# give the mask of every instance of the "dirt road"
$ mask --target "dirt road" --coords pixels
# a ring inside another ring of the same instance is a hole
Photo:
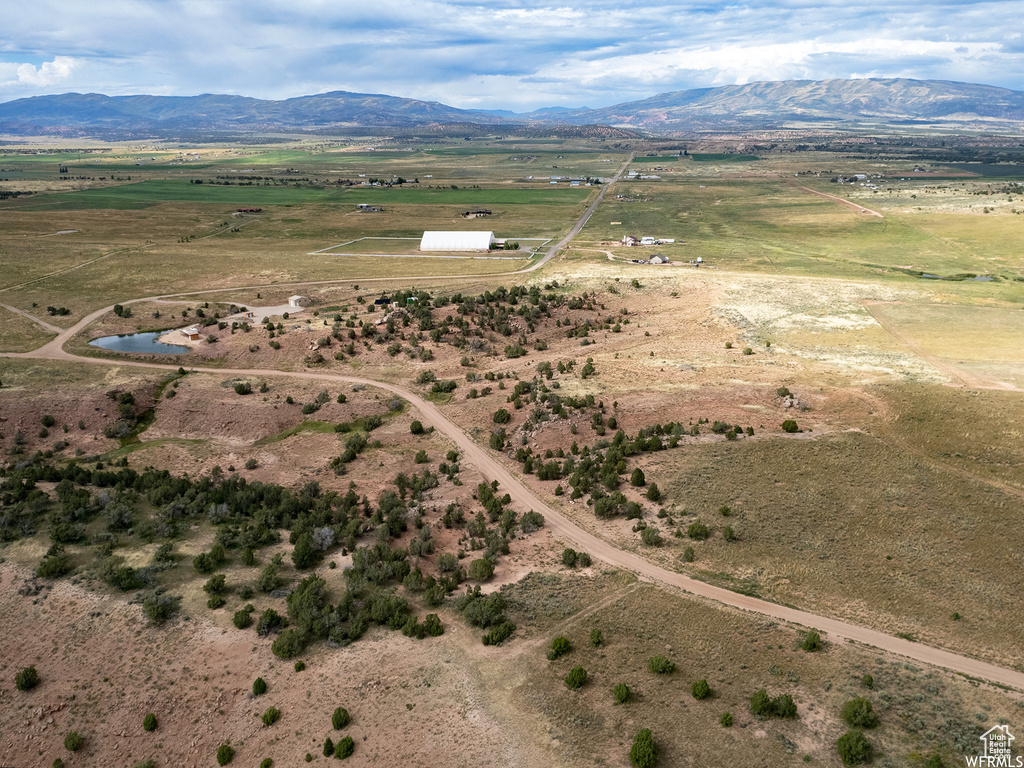
[[[884,218],[882,213],[866,208],[855,202],[830,194],[826,193],[807,187],[794,184],[789,182],[793,186],[798,189],[809,193],[815,195],[836,201],[844,205],[867,215],[875,216],[880,218]]]
[[[194,368],[198,372],[206,371],[220,375],[274,377],[359,384],[379,388],[403,398],[419,411],[422,421],[449,437],[488,481],[495,480],[522,510],[531,509],[545,515],[547,528],[561,541],[611,565],[634,572],[642,579],[665,585],[736,608],[801,626],[816,629],[832,642],[851,641],[870,646],[923,663],[1024,691],[1024,673],[1000,667],[978,660],[888,635],[882,632],[743,595],[693,579],[683,574],[660,567],[635,554],[623,551],[581,527],[541,499],[507,468],[498,457],[479,445],[460,427],[445,416],[436,405],[404,387],[365,378],[309,371],[287,372],[265,369]],[[36,352],[19,354],[9,353],[4,356],[68,360],[97,364],[176,370],[177,366],[74,356],[52,342]]]

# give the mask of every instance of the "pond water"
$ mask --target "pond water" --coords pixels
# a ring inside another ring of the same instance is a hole
[[[101,337],[88,342],[92,346],[96,346],[110,351],[149,354],[182,354],[190,352],[191,348],[187,346],[171,344],[158,341],[159,337],[165,335],[167,331],[150,332]]]

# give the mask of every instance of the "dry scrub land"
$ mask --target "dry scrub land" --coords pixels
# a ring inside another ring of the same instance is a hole
[[[331,378],[349,375],[403,386],[427,398],[546,501],[584,528],[668,568],[739,591],[1024,671],[1021,526],[1024,515],[1020,334],[1024,265],[1012,247],[1024,219],[986,192],[987,213],[967,207],[995,181],[911,179],[879,192],[830,184],[825,172],[853,173],[864,161],[806,152],[730,162],[706,145],[707,160],[637,158],[632,167],[671,166],[660,181],[616,184],[570,249],[538,274],[490,277],[528,263],[308,256],[308,251],[362,236],[406,237],[426,228],[466,227],[460,208],[493,195],[498,233],[561,237],[584,210],[590,189],[566,196],[518,182],[525,175],[611,174],[624,156],[586,145],[369,152],[331,143],[260,151],[208,150],[184,174],[214,179],[239,166],[281,179],[288,164],[304,179],[433,174],[432,189],[267,186],[260,215],[230,216],[244,186],[210,186],[182,201],[155,180],[181,160],[173,151],[135,172],[146,186],[136,194],[83,182],[6,203],[0,300],[63,328],[117,301],[130,308],[81,328],[64,348],[91,361],[0,358],[0,559],[0,703],[0,763],[214,765],[218,746],[229,742],[241,764],[326,762],[323,739],[354,738],[353,764],[626,766],[634,735],[650,727],[663,765],[837,765],[844,702],[866,695],[880,721],[866,732],[881,766],[953,765],[978,749],[977,736],[998,722],[1021,728],[1020,694],[849,644],[803,650],[806,632],[669,591],[584,558],[576,564],[542,523],[514,505],[401,397]],[[203,337],[187,355],[124,356],[87,345],[96,336],[198,324]],[[53,336],[3,309],[3,352],[29,352]],[[628,264],[651,251],[615,244],[624,233],[676,237],[667,266]],[[234,307],[278,306],[299,289],[314,305],[261,323],[228,318]],[[752,715],[749,698],[759,688],[795,699],[796,719]],[[884,214],[870,218],[787,183],[845,196]],[[34,664],[43,681],[32,691],[15,690],[14,674]],[[130,172],[125,154],[99,158],[107,175]],[[329,718],[337,705],[348,708],[353,722],[336,732]],[[574,648],[556,661],[545,658],[558,634]],[[676,664],[670,675],[647,671],[657,654]],[[577,665],[588,672],[579,691],[562,682]],[[384,215],[354,213],[355,202],[384,203]],[[86,737],[79,753],[62,746],[72,729]],[[704,678],[713,694],[699,701],[690,686]],[[625,682],[633,695],[616,705],[612,687]],[[279,723],[260,722],[268,706],[281,710]],[[141,729],[147,711],[159,719],[155,732]],[[252,696],[257,675],[269,692]]]

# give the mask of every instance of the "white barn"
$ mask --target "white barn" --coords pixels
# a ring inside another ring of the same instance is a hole
[[[493,231],[424,231],[419,248],[422,251],[487,251],[496,240]]]

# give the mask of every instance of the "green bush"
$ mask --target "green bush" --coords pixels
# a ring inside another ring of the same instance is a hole
[[[295,662],[294,667],[295,672],[301,672],[305,670],[306,666],[304,661],[300,660]]]
[[[354,740],[351,736],[347,736],[338,741],[334,754],[336,758],[345,759],[351,756],[354,751]]]
[[[692,683],[691,691],[694,698],[698,700],[703,700],[708,698],[712,695],[712,691],[706,679],[702,679]]]
[[[233,748],[227,744],[223,744],[218,747],[216,755],[217,761],[220,766],[226,765],[232,762],[235,753]]]
[[[557,636],[552,642],[552,646],[547,655],[548,660],[555,660],[567,654],[574,649],[571,643],[565,636]]]
[[[323,754],[326,758],[334,755],[335,745],[331,738],[328,736],[325,740],[323,747]]]
[[[222,595],[217,594],[209,596],[207,603],[207,607],[212,610],[216,610],[226,604],[226,600]]]
[[[862,677],[861,682],[863,686],[869,689],[873,689],[874,682],[872,674],[866,674]]]
[[[494,566],[492,562],[485,558],[479,558],[471,561],[468,571],[468,577],[475,581],[487,581],[493,576],[494,570]]]
[[[617,704],[625,704],[631,697],[631,689],[624,683],[618,683],[613,688],[613,694]]]
[[[656,483],[651,483],[648,487],[648,489],[645,495],[647,499],[653,502],[657,502],[661,500],[662,495]]]
[[[203,590],[209,594],[213,594],[218,595],[223,594],[226,590],[226,574],[218,574],[211,577],[203,586]]]
[[[43,578],[56,579],[68,574],[74,569],[68,556],[59,551],[53,554],[47,554],[40,562],[36,571],[36,577]]]
[[[261,637],[271,633],[282,627],[286,622],[284,618],[273,609],[268,608],[261,614],[257,623],[257,632]]]
[[[761,717],[769,717],[772,713],[772,703],[770,698],[767,693],[766,689],[762,688],[755,692],[750,698],[750,708],[753,715]]]
[[[649,658],[647,665],[649,672],[657,674],[672,674],[676,669],[676,665],[669,659],[662,655],[657,655]]]
[[[782,694],[774,699],[771,706],[772,712],[775,716],[782,718],[792,718],[797,716],[797,707],[790,694]]]
[[[795,433],[799,431],[799,429],[796,421],[791,419],[783,421],[781,427],[784,432],[791,433]]]
[[[596,628],[591,630],[590,637],[590,642],[593,647],[600,647],[604,645],[604,639],[602,630]]]
[[[265,694],[267,690],[267,684],[262,677],[258,677],[253,683],[252,690],[253,688],[253,694],[257,696]]]
[[[255,583],[256,589],[264,593],[269,593],[275,590],[279,586],[278,567],[273,561],[263,568]]]
[[[265,727],[269,727],[278,721],[281,715],[280,710],[274,707],[271,707],[266,710],[262,716],[262,721]]]
[[[694,562],[695,558],[695,552],[693,548],[688,546],[684,549],[683,556],[683,560],[686,562]]]
[[[505,621],[493,627],[482,638],[483,645],[499,645],[507,639],[514,633],[516,626],[512,621]]]
[[[347,709],[338,706],[334,711],[331,718],[333,729],[339,730],[345,727],[350,721],[350,716]]]
[[[155,714],[149,713],[143,718],[143,729],[148,732],[155,730],[157,726],[157,720]]]
[[[648,526],[641,531],[641,540],[644,545],[649,546],[660,546],[663,542],[663,540],[658,529],[652,526]]]
[[[657,753],[650,729],[642,729],[636,736],[629,753],[630,761],[635,768],[652,768],[656,765],[657,759]]]
[[[564,548],[562,555],[562,562],[565,567],[574,568],[576,565],[578,554],[573,548]]]
[[[587,671],[581,666],[577,666],[572,669],[564,679],[565,685],[571,690],[578,690],[587,682]]]
[[[425,430],[422,423],[418,420],[413,420],[410,425],[410,430],[411,434],[415,435],[419,435],[424,434]]]
[[[159,595],[154,594],[146,597],[143,603],[143,609],[151,625],[159,625],[165,623],[177,610],[181,597],[163,594]]]
[[[872,728],[878,725],[878,716],[874,713],[871,701],[864,697],[855,697],[844,704],[842,711],[842,718],[851,726],[861,728]]]
[[[721,715],[719,722],[724,727],[731,727],[733,724],[733,717],[730,712],[726,712]]]
[[[631,485],[635,487],[642,487],[646,485],[646,481],[644,473],[638,466],[632,472],[630,480]]]
[[[40,679],[34,665],[25,668],[15,674],[15,682],[17,690],[22,691],[27,691],[33,689],[39,684]]]
[[[806,635],[802,643],[802,649],[807,652],[814,652],[820,650],[822,647],[822,643],[820,635],[817,631],[811,630]]]
[[[710,533],[709,527],[699,519],[689,525],[687,529],[687,534],[690,539],[701,541],[705,540],[709,537]]]
[[[300,653],[304,649],[305,643],[304,636],[296,628],[287,628],[280,633],[274,641],[271,647],[272,652],[279,658],[286,659],[292,658]]]
[[[850,766],[870,762],[873,754],[873,748],[870,742],[860,730],[850,730],[838,739],[837,744],[839,755],[845,765]]]
[[[237,629],[245,629],[253,624],[253,620],[251,612],[243,609],[236,612],[233,617],[233,622]]]
[[[84,744],[84,737],[77,731],[72,731],[65,736],[64,745],[67,750],[74,752],[78,751]]]
[[[273,759],[268,757],[261,761],[260,768],[272,768],[273,764]]]
[[[511,418],[511,413],[506,409],[500,408],[493,414],[492,419],[495,424],[506,424],[510,422]]]

